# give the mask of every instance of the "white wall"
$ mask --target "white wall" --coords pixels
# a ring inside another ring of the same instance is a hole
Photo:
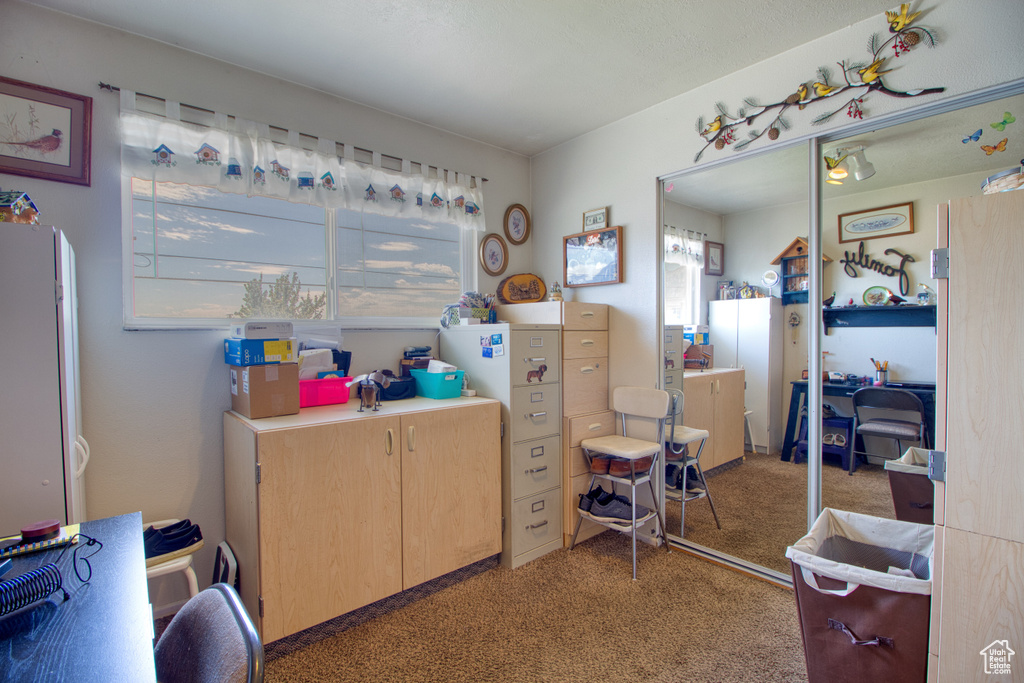
[[[157,96],[291,128],[411,160],[489,178],[485,191],[487,231],[500,233],[505,207],[518,202],[530,207],[528,160],[518,155],[165,45],[19,2],[1,2],[0,73],[8,77],[93,97],[92,184],[88,187],[0,174],[0,187],[26,191],[40,209],[42,221],[64,228],[77,254],[80,301],[83,430],[93,449],[86,479],[88,517],[96,518],[141,510],[146,520],[186,516],[201,525],[206,543],[196,560],[201,585],[210,581],[215,546],[224,538],[223,470],[221,413],[231,405],[220,341],[224,331],[128,332],[122,329],[120,184],[117,94],[99,90],[100,81]],[[378,333],[345,331],[346,348],[353,351],[353,371],[387,367],[397,371],[403,345],[437,345],[433,331]],[[169,579],[154,587],[153,603],[162,606],[187,597],[183,584]],[[532,265],[529,249],[511,247],[509,272],[529,272]],[[480,290],[494,291],[497,279],[481,277]]]
[[[535,156],[532,165],[534,221],[540,226],[534,241],[535,272],[546,280],[561,277],[561,235],[579,231],[581,212],[594,206],[610,205],[611,224],[624,226],[624,284],[567,291],[570,298],[612,304],[610,377],[611,385],[636,384],[652,386],[659,382],[657,286],[660,243],[657,178],[690,167],[703,142],[693,130],[697,117],[712,118],[716,102],[722,101],[735,110],[746,96],[772,103],[786,94],[786,88],[812,77],[820,64],[833,65],[840,59],[864,59],[869,35],[888,30],[880,13],[854,25],[686,93]],[[897,88],[947,87],[944,95],[901,99],[874,94],[865,99],[866,119],[1018,78],[1024,71],[1024,52],[1009,48],[1019,43],[1018,28],[1024,24],[1024,4],[1015,2],[978,3],[967,0],[939,0],[928,3],[921,23],[936,28],[941,42],[933,49],[915,50],[900,59],[889,84]],[[848,120],[841,116],[822,126],[811,126],[811,109],[794,115],[780,142],[804,135],[842,129]],[[709,149],[702,161],[709,162],[734,153]],[[800,226],[806,224],[807,209],[794,206]],[[750,275],[752,284],[760,283],[761,267]],[[727,250],[727,270],[733,252]],[[780,244],[778,251],[787,245],[792,236]],[[761,140],[754,147],[772,143]]]

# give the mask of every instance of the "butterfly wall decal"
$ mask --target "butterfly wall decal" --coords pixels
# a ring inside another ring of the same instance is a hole
[[[1015,122],[1015,119],[1010,112],[1005,112],[1003,121],[991,124],[991,128],[992,127],[1001,132],[1005,130],[1006,125]]]
[[[1005,151],[1008,140],[1008,138],[1003,138],[1000,142],[993,146],[985,145],[981,145],[981,149],[985,152],[987,156],[991,156],[994,152],[998,151],[1000,152]]]
[[[979,128],[976,132],[963,139],[962,141],[965,145],[970,142],[977,142],[980,138],[982,134],[983,130]]]

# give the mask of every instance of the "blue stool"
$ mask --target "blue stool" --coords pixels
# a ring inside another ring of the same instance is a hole
[[[823,428],[832,428],[834,435],[842,435],[845,440],[845,445],[839,446],[832,444],[822,443],[822,452],[823,456],[827,454],[840,456],[843,469],[849,472],[856,471],[856,460],[853,454],[853,417],[836,416],[822,419]],[[799,464],[808,450],[807,431],[807,423],[806,418],[802,418],[798,441],[796,445],[796,454],[793,461]]]

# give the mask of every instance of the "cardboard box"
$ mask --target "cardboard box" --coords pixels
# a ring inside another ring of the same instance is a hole
[[[293,334],[293,323],[289,321],[271,321],[267,322],[247,321],[248,322],[234,324],[231,328],[231,337],[247,339],[277,340],[291,338]]]
[[[683,338],[691,344],[701,345],[705,345],[709,344],[709,329],[707,325],[684,325]]]
[[[413,369],[427,369],[431,360],[436,360],[431,356],[427,357],[422,357],[407,359],[400,359],[400,377],[412,377],[410,370]]]
[[[300,411],[300,398],[298,374],[298,365],[294,363],[280,364],[241,366],[233,365],[229,368],[232,399],[232,410],[250,418],[260,418],[294,414]]]
[[[713,367],[713,345],[691,345],[684,353],[684,368],[689,369],[709,369]]]
[[[298,346],[295,338],[276,340],[262,340],[227,338],[224,342],[225,364],[239,366],[262,365],[268,364],[298,362]]]

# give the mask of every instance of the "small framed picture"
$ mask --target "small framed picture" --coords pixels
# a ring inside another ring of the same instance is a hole
[[[479,256],[481,265],[486,273],[493,276],[501,275],[505,270],[508,264],[508,250],[505,241],[501,236],[494,233],[491,233],[484,236],[481,242]]]
[[[583,213],[583,230],[588,231],[600,229],[604,229],[608,226],[609,216],[609,207],[601,207],[601,208],[590,210]]]
[[[720,276],[724,274],[724,244],[710,241],[705,241],[704,249],[705,261],[705,275]]]
[[[914,233],[913,202],[893,205],[867,210],[838,215],[839,242],[844,243]]]
[[[515,245],[520,245],[527,241],[530,234],[531,223],[529,214],[526,208],[520,204],[513,204],[507,208],[504,219],[504,232],[509,242]]]

